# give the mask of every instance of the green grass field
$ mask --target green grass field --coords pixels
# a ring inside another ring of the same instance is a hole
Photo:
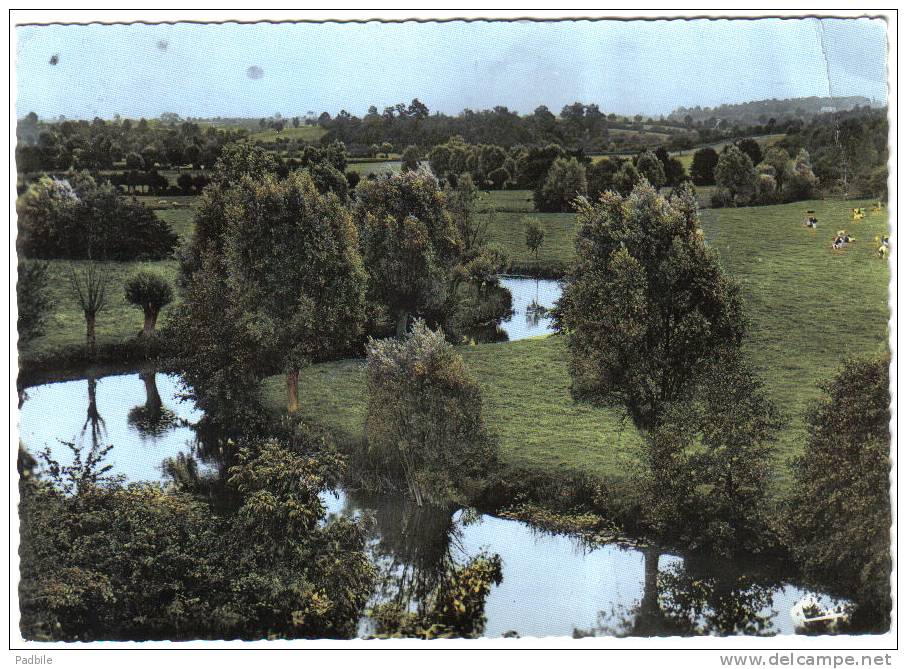
[[[316,142],[326,133],[325,129],[319,126],[301,125],[296,129],[290,124],[279,133],[271,128],[255,131],[250,134],[250,139],[254,141],[267,142],[274,142],[279,138],[290,140],[296,140],[310,142]]]
[[[401,161],[397,160],[388,160],[386,161],[376,161],[348,162],[347,167],[347,171],[354,171],[360,174],[361,177],[365,177],[371,174],[383,174],[387,172],[395,173],[400,171],[401,165]]]
[[[529,190],[493,190],[489,191],[480,191],[477,203],[477,211],[484,212],[494,210],[498,212],[522,212],[529,213],[534,212],[535,208],[533,198],[533,192]]]
[[[703,222],[708,242],[720,253],[722,265],[742,283],[752,330],[746,348],[766,382],[767,391],[789,420],[777,447],[776,490],[786,486],[789,459],[800,452],[805,436],[804,414],[821,394],[816,384],[834,375],[844,355],[867,356],[882,352],[887,347],[887,308],[888,265],[876,257],[873,237],[886,231],[886,217],[870,217],[853,224],[849,219],[849,207],[865,203],[815,201],[767,207],[707,211]],[[469,367],[483,387],[490,425],[500,434],[504,464],[524,466],[546,470],[584,470],[605,478],[625,479],[641,440],[631,425],[621,422],[619,412],[575,404],[570,397],[563,342],[558,336],[460,348]],[[344,361],[313,366],[304,372],[300,382],[302,413],[352,439],[361,439],[365,400],[363,361]],[[284,380],[274,377],[265,382],[265,398],[277,410],[284,405]],[[830,235],[844,227],[859,240],[843,252],[830,251]],[[821,224],[815,235],[801,226],[807,207],[815,210]]]

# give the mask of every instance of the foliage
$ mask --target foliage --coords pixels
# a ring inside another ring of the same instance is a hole
[[[541,187],[534,192],[534,200],[538,211],[555,212],[572,211],[575,198],[587,195],[587,185],[585,169],[575,158],[558,158],[552,165]]]
[[[231,470],[230,485],[241,500],[237,513],[222,515],[188,494],[139,483],[124,487],[117,482],[89,480],[67,494],[58,468],[47,481],[29,477],[21,481],[21,630],[26,639],[55,641],[229,639],[351,637],[372,588],[373,571],[365,556],[362,527],[342,519],[320,528],[325,512],[317,496],[324,484],[315,462],[272,441],[250,446]]]
[[[891,502],[889,494],[891,464],[890,355],[867,360],[846,359],[836,377],[821,386],[825,394],[808,417],[809,432],[805,450],[794,464],[794,483],[788,503],[788,540],[797,559],[809,576],[854,594],[858,602],[877,619],[889,621],[891,608]]]
[[[263,346],[262,354],[265,360],[272,360],[288,373],[289,409],[296,410],[295,379],[301,366],[319,358],[347,350],[358,338],[362,324],[365,276],[358,250],[357,234],[349,212],[333,194],[321,195],[309,174],[298,170],[282,181],[267,176],[254,181],[246,176],[231,194],[224,234],[224,269],[230,295],[256,330],[250,337]]]
[[[616,192],[623,196],[629,196],[636,186],[642,182],[643,178],[636,166],[630,161],[623,163],[614,178],[613,185]]]
[[[368,297],[370,301],[384,306],[397,324],[398,336],[405,331],[410,316],[423,313],[444,303],[454,267],[463,251],[463,242],[450,213],[445,206],[445,197],[434,177],[423,170],[389,175],[361,183],[357,190],[357,205],[354,213],[359,231],[363,259],[368,275]]]
[[[711,185],[715,183],[715,170],[717,166],[719,158],[718,154],[712,147],[707,147],[697,150],[694,154],[690,169],[690,175],[694,184],[698,186]]]
[[[642,455],[644,470],[642,474],[643,507],[653,527],[660,535],[681,538],[686,545],[707,547],[721,553],[765,551],[778,542],[773,537],[767,499],[772,466],[773,445],[782,424],[775,406],[768,398],[761,381],[737,352],[726,352],[699,368],[692,393],[666,408],[658,425],[646,437]]]
[[[525,236],[527,249],[535,256],[536,262],[538,262],[538,253],[544,241],[544,232],[537,222],[531,219],[526,218],[524,221]]]
[[[502,564],[499,555],[488,556],[483,554],[473,558],[467,564],[454,568],[444,581],[430,594],[424,612],[412,612],[405,609],[397,602],[390,602],[379,605],[370,612],[376,623],[378,638],[411,637],[425,639],[448,638],[477,638],[483,633],[485,624],[485,603],[493,583],[498,586],[502,581]]]
[[[733,204],[747,204],[755,193],[756,181],[756,175],[753,164],[748,155],[735,146],[729,145],[719,157],[715,170],[715,182],[718,187],[727,191],[730,195]]]
[[[18,265],[18,280],[16,288],[17,300],[17,329],[20,346],[44,334],[50,314],[55,305],[53,298],[49,291],[49,267],[47,263],[20,261]]]
[[[810,162],[809,154],[805,149],[801,149],[795,159],[785,164],[784,179],[784,194],[787,200],[799,200],[812,198],[819,179],[814,175]]]
[[[140,271],[132,276],[124,286],[125,300],[136,308],[142,309],[145,317],[144,334],[148,337],[153,333],[160,310],[173,301],[173,290],[170,284],[160,274],[150,271]]]
[[[368,346],[367,376],[368,400],[365,430],[369,452],[376,462],[384,462],[392,476],[405,485],[418,504],[425,499],[455,499],[471,486],[473,481],[481,480],[497,457],[497,441],[485,426],[481,388],[470,375],[462,358],[444,338],[443,333],[430,330],[422,321],[416,321],[411,332],[403,339],[371,340]]]
[[[753,165],[757,165],[762,162],[763,156],[761,148],[758,142],[752,138],[745,138],[736,142],[736,146],[745,154],[749,157]]]
[[[350,188],[348,180],[342,172],[328,163],[313,163],[306,169],[319,193],[323,194],[330,193],[334,193],[341,202],[346,203],[349,199],[349,192]]]
[[[598,199],[603,192],[615,189],[615,178],[624,161],[617,159],[605,158],[592,163],[587,169],[587,181],[589,198],[594,201]]]
[[[33,183],[17,201],[19,227],[18,250],[24,256],[43,259],[58,258],[72,259],[91,258],[98,260],[164,259],[172,253],[177,243],[177,237],[167,223],[157,218],[152,211],[142,204],[126,198],[110,184],[99,184],[86,173],[73,173],[62,179],[44,177]]]
[[[636,160],[636,167],[642,177],[648,180],[651,185],[657,189],[666,184],[666,179],[663,162],[652,152],[648,151],[640,153]]]
[[[404,171],[412,171],[418,169],[421,158],[421,153],[418,147],[411,145],[406,147],[401,156],[401,169]]]
[[[582,202],[578,214],[581,227],[576,240],[576,260],[564,282],[563,294],[556,310],[556,328],[567,336],[574,392],[579,397],[596,403],[621,405],[638,427],[649,429],[657,425],[662,409],[688,394],[699,366],[715,357],[722,348],[740,346],[745,326],[739,287],[719,267],[715,253],[704,244],[694,196],[688,187],[677,197],[665,200],[648,184],[638,185],[627,199],[608,192],[596,203]]]

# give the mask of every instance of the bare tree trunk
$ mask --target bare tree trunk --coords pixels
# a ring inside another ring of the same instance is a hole
[[[151,336],[154,332],[158,315],[157,309],[149,308],[144,309],[144,318],[143,335],[147,337]]]
[[[399,314],[397,318],[396,329],[397,338],[401,338],[405,336],[407,329],[408,317],[407,313],[404,312]]]
[[[86,322],[86,340],[89,357],[93,359],[96,354],[96,315],[87,313],[85,314]]]
[[[286,376],[287,392],[287,412],[292,414],[297,412],[299,407],[298,396],[298,385],[299,369],[295,368],[287,372]]]

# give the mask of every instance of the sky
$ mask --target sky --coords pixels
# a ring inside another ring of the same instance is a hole
[[[373,103],[379,109],[419,97],[431,110],[454,114],[466,108],[487,110],[499,104],[525,114],[543,104],[556,113],[571,102],[597,103],[605,113],[661,115],[681,106],[705,106],[772,98],[860,95],[882,102],[888,98],[886,25],[882,19],[805,19],[515,22],[220,24],[17,26],[17,116],[34,111],[42,118],[155,117],[169,111],[184,117],[253,117],[346,111],[361,117]]]

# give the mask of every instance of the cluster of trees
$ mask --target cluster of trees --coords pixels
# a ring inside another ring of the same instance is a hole
[[[811,117],[826,114],[828,110],[839,111],[870,107],[872,101],[862,96],[840,97],[813,97],[762,100],[731,104],[723,104],[713,108],[696,106],[691,108],[679,107],[670,113],[668,118],[675,121],[681,121],[687,125],[704,125],[713,127],[721,123],[741,125],[771,125],[776,128],[779,122],[792,121],[805,121]],[[777,128],[773,132],[781,132]]]
[[[193,122],[132,120],[127,119],[79,121],[41,122],[33,112],[18,121],[16,154],[17,170],[21,173],[45,171],[86,170],[108,170],[123,162],[129,170],[151,170],[156,167],[169,168],[189,165],[197,169],[213,166],[223,146],[246,137],[247,131],[205,127]]]
[[[791,550],[810,576],[846,590],[869,616],[884,621],[890,612],[890,574],[888,475],[890,467],[888,360],[848,364],[826,389],[828,396],[809,419],[812,432],[805,452],[795,468],[795,490],[781,512],[768,496],[774,441],[783,423],[741,347],[748,327],[739,285],[723,272],[713,251],[704,244],[693,193],[689,187],[667,201],[645,182],[625,198],[609,192],[597,202],[580,201],[577,254],[555,314],[557,329],[566,336],[573,395],[585,402],[622,408],[645,437],[640,484],[647,523],[659,534],[722,552]]]
[[[361,119],[342,109],[334,118],[324,111],[318,118],[318,124],[327,130],[327,138],[344,141],[356,154],[377,153],[372,148],[386,142],[399,149],[409,145],[428,147],[444,143],[449,137],[460,136],[470,145],[495,144],[508,148],[518,145],[541,145],[555,143],[591,152],[634,152],[664,143],[671,149],[688,149],[698,144],[717,141],[746,134],[765,134],[761,128],[756,132],[752,129],[728,125],[719,127],[688,123],[675,119],[652,119],[637,115],[632,118],[602,111],[598,105],[577,102],[564,106],[557,115],[542,104],[529,114],[522,115],[503,106],[497,106],[490,110],[466,110],[455,116],[438,113],[430,114],[427,106],[415,98],[409,105],[402,103],[380,110],[373,105]],[[773,125],[768,132],[782,132]]]
[[[800,150],[806,150],[812,158],[813,168],[822,190],[830,194],[848,197],[870,197],[887,200],[889,125],[885,110],[862,110],[829,114],[818,117],[795,133],[790,133],[778,144],[792,156],[797,155]]]
[[[201,407],[234,397],[237,387],[255,389],[256,380],[279,369],[286,372],[289,410],[296,410],[298,372],[304,364],[353,352],[361,346],[364,334],[405,333],[413,317],[421,316],[453,337],[510,313],[509,293],[498,284],[497,276],[507,262],[500,250],[485,243],[483,223],[474,215],[476,191],[467,177],[445,191],[427,171],[409,171],[361,182],[351,202],[328,188],[320,188],[317,171],[297,169],[281,180],[274,159],[260,148],[241,143],[225,150],[197,212],[194,235],[182,259],[183,301],[171,321],[184,373]]]
[[[167,223],[156,217],[153,211],[138,201],[123,196],[121,192],[109,183],[100,183],[85,172],[69,173],[64,179],[43,177],[32,184],[16,202],[19,228],[16,248],[24,257],[42,259],[157,260],[169,257],[176,247],[178,238]]]
[[[813,198],[819,195],[819,181],[813,171],[809,153],[803,148],[792,156],[782,145],[773,145],[764,150],[753,138],[746,138],[735,143],[725,145],[720,153],[711,147],[705,147],[695,152],[690,171],[692,182],[697,185],[714,185],[718,187],[712,197],[712,205],[717,207],[753,204],[773,204]]]
[[[537,183],[534,189],[534,202],[538,211],[561,212],[574,210],[576,197],[586,196],[595,201],[608,190],[627,196],[643,179],[656,188],[667,186],[676,189],[689,179],[680,160],[670,156],[665,147],[659,147],[653,152],[647,150],[639,153],[635,158],[607,157],[594,162],[573,158],[558,157],[551,164],[543,179]]]
[[[461,136],[454,136],[444,143],[434,146],[427,156],[429,165],[437,178],[455,182],[458,175],[469,174],[476,184],[486,189],[521,188],[536,188],[556,159],[569,155],[560,144],[526,147],[517,144],[509,148],[494,144],[475,145],[466,143]]]

